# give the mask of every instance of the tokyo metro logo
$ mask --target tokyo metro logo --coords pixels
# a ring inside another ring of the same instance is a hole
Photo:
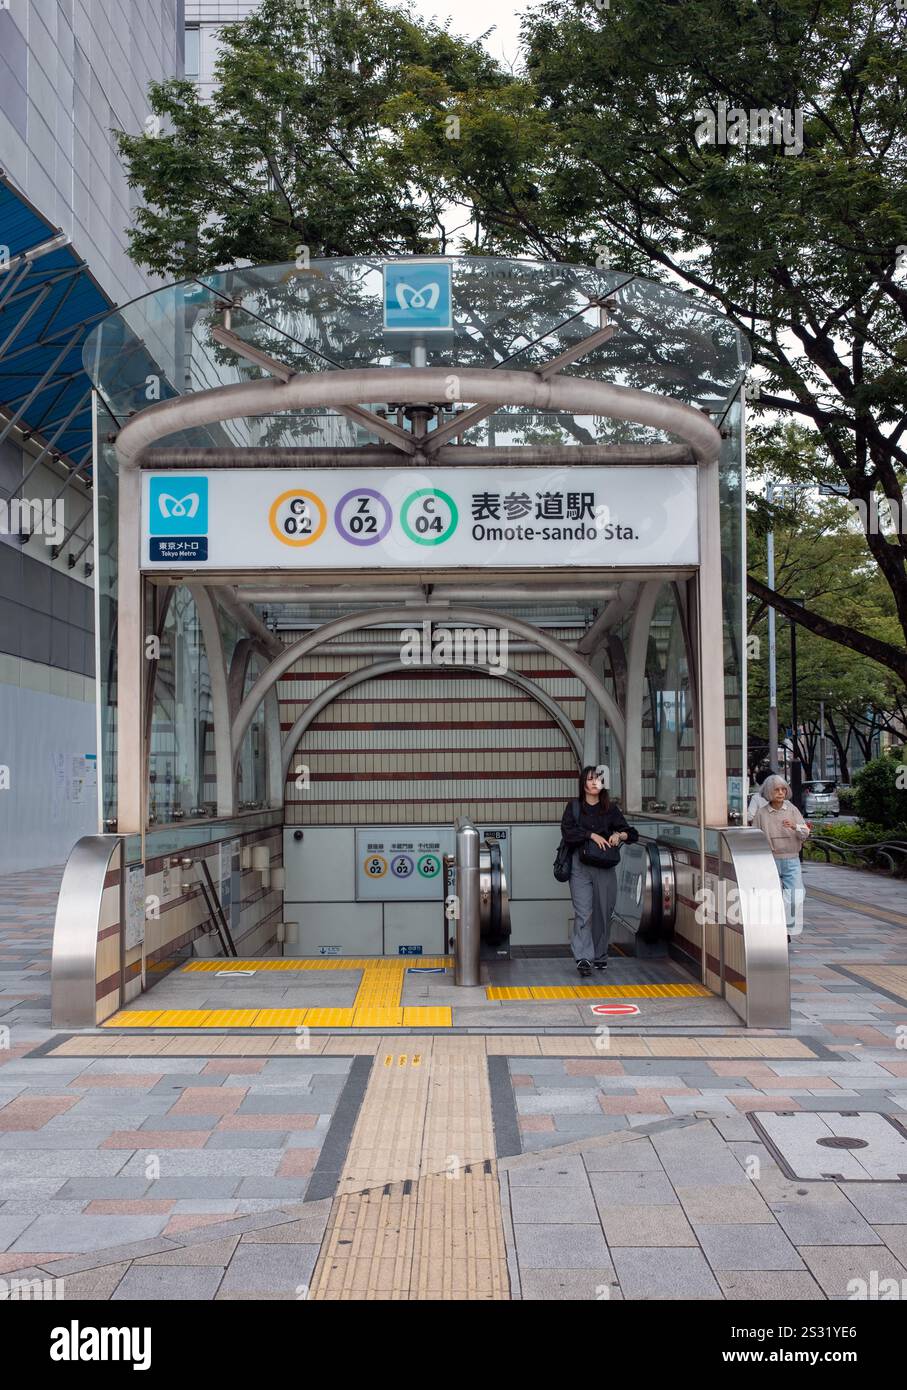
[[[384,330],[413,332],[452,331],[452,279],[451,262],[439,259],[434,260],[389,262],[384,263]]]
[[[200,536],[208,531],[208,478],[195,476],[181,478],[177,473],[161,478],[151,478],[150,483],[149,527],[151,535],[183,536],[187,535]]]

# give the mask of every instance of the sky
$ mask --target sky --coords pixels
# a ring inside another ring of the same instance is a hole
[[[492,56],[510,63],[515,62],[518,53],[520,12],[529,8],[529,0],[516,5],[508,0],[413,0],[413,9],[424,19],[436,18],[440,23],[452,16],[454,32],[474,39],[494,25],[494,31],[485,42]]]

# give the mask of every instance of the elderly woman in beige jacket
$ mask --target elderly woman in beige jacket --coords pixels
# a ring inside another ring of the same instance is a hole
[[[785,906],[788,936],[801,929],[804,892],[799,854],[801,846],[810,833],[810,827],[798,809],[791,801],[791,788],[784,778],[776,774],[768,777],[761,787],[761,794],[768,804],[758,809],[752,819],[752,825],[763,831],[769,842],[780,877]]]

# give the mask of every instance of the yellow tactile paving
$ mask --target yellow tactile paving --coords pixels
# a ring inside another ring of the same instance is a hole
[[[404,1006],[403,1011],[403,1027],[452,1027],[452,1009],[447,1006]]]
[[[404,1009],[399,1006],[375,1006],[366,1005],[353,1008],[352,1027],[404,1027]]]
[[[508,1280],[484,1048],[477,1054],[437,1048],[459,1039],[438,1034],[429,1059],[414,1051],[411,1038],[381,1044],[351,1142],[329,1225],[309,1291],[312,1299],[431,1300],[480,1300],[508,1298]],[[480,1037],[464,1041],[483,1043]]]
[[[486,997],[491,1001],[516,1000],[529,1000],[538,1001],[583,998],[645,998],[668,997],[710,997],[712,992],[702,985],[678,983],[674,984],[652,984],[588,986],[543,986],[509,987],[486,986]]]
[[[261,1010],[256,1008],[244,1009],[233,1008],[208,1011],[204,1026],[220,1028],[227,1027],[244,1028],[252,1026]]]
[[[269,1008],[258,1010],[255,1014],[254,1020],[251,1026],[258,1028],[280,1028],[301,1026],[305,1023],[307,1014],[312,1010],[305,1008]]]
[[[353,1008],[311,1008],[306,1011],[305,1025],[309,1027],[340,1028],[352,1027]]]
[[[818,1055],[807,1045],[796,1039],[772,1038],[752,1039],[752,1045],[760,1057],[782,1059],[813,1059]]]

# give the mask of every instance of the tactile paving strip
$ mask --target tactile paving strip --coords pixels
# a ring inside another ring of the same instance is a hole
[[[520,987],[486,986],[486,997],[492,1001],[532,1000],[537,1001],[582,998],[602,999],[607,998],[709,997],[713,992],[699,984],[640,984],[600,986],[534,986]]]
[[[324,1244],[309,1288],[312,1299],[426,1300],[433,1299],[482,1300],[507,1299],[509,1289],[486,1062],[483,1048],[450,1047],[453,1042],[482,1040],[434,1038],[431,1056],[379,1051],[347,1155]]]

